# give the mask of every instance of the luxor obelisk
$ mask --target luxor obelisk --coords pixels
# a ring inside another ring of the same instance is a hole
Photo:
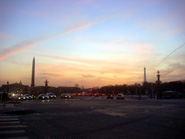
[[[146,77],[146,68],[144,66],[144,83],[146,83],[147,82]]]
[[[31,83],[31,88],[34,88],[35,86],[35,58],[34,56],[32,66],[32,70]]]

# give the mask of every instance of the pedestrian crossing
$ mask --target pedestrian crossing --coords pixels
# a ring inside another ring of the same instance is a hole
[[[20,119],[19,121],[19,116],[15,115],[5,114],[0,114],[0,138],[3,139],[27,139],[29,138],[24,135],[26,135],[26,131],[25,130],[26,126],[21,124]]]

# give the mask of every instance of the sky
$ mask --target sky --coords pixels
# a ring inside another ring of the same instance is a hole
[[[73,87],[77,84],[86,88],[93,87],[99,87],[109,85],[114,85],[142,83],[144,79],[144,67],[146,67],[146,78],[148,82],[155,82],[157,79],[156,75],[158,70],[160,71],[161,81],[166,82],[181,80],[185,80],[185,15],[185,1],[183,0],[89,0],[31,0],[27,1],[23,0],[0,0],[0,85],[6,84],[7,80],[10,83],[19,83],[20,81],[25,85],[31,85],[32,60],[35,56],[35,82],[36,86],[44,86],[44,82],[47,78],[50,86],[69,86]]]

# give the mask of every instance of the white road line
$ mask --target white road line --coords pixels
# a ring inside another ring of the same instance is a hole
[[[25,128],[27,126],[19,125],[2,125],[4,126],[0,125],[0,129],[5,129],[9,128],[7,129],[12,128]]]
[[[9,125],[16,124],[20,124],[20,121],[10,121],[6,122],[8,121],[2,121],[4,122],[0,122],[0,125]]]
[[[3,138],[6,139],[28,139],[28,137],[24,137],[26,132],[25,132],[24,128],[27,126],[21,125],[20,126],[19,116],[13,115],[7,115],[7,114],[5,115],[1,114],[0,117],[0,138],[3,139]]]

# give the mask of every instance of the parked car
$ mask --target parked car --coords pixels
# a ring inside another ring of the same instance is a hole
[[[38,94],[38,99],[46,100],[49,99],[49,98],[50,97],[45,94],[40,94],[39,96]]]
[[[56,95],[54,93],[50,92],[46,93],[47,97],[48,95],[50,99],[56,99]]]
[[[107,99],[113,99],[113,95],[112,94],[108,94],[107,97]]]
[[[72,98],[71,95],[67,94],[61,94],[61,99],[71,99]]]
[[[23,97],[24,100],[30,100],[34,98],[29,94],[24,94]]]
[[[175,98],[177,96],[177,92],[175,91],[165,91],[163,92],[162,93],[162,98]]]
[[[125,96],[122,94],[118,94],[117,97],[117,99],[125,99]]]
[[[184,93],[182,92],[177,92],[177,96],[175,97],[179,98],[183,98],[184,97]]]

